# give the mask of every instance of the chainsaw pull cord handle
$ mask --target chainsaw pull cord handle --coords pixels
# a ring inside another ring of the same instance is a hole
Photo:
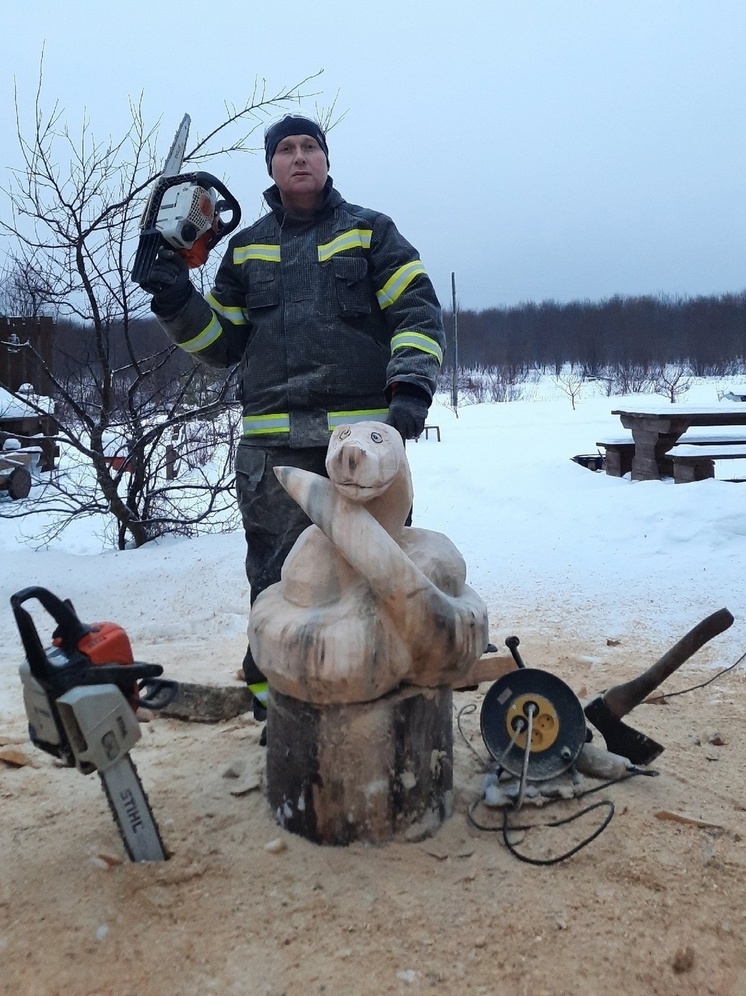
[[[23,603],[32,599],[37,599],[46,611],[50,614],[57,624],[55,635],[59,637],[63,649],[70,654],[76,650],[79,642],[91,629],[78,618],[70,601],[63,601],[44,587],[30,586],[10,596],[10,602],[17,624],[32,675],[42,681],[48,681],[54,673],[54,667],[49,662],[30,613],[22,607]]]

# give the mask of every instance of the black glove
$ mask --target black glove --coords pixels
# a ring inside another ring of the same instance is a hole
[[[155,262],[147,279],[141,283],[142,289],[154,296],[150,306],[155,314],[165,316],[175,314],[186,304],[191,292],[191,285],[187,264],[179,254],[172,249],[161,247]]]
[[[431,400],[427,392],[422,389],[407,383],[398,383],[389,405],[388,413],[385,422],[397,429],[404,440],[418,437],[423,431]]]

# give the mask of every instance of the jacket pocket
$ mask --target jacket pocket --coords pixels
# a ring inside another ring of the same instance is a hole
[[[367,260],[361,256],[353,257],[338,256],[333,259],[333,269],[340,315],[347,316],[370,314],[372,309],[371,298],[372,293],[368,273]]]
[[[266,454],[264,448],[256,448],[246,445],[239,445],[236,450],[235,467],[237,488],[240,500],[242,495],[253,494],[259,486],[265,474]]]
[[[249,310],[266,308],[278,305],[280,296],[278,275],[276,271],[277,264],[262,263],[250,265],[247,295],[247,306]]]

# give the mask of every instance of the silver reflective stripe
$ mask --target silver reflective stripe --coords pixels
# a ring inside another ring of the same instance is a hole
[[[443,359],[443,351],[437,342],[428,336],[422,333],[414,331],[406,331],[396,334],[391,340],[391,349],[392,353],[397,349],[409,347],[420,350],[434,356],[441,364]]]
[[[345,424],[350,424],[363,421],[380,421],[384,420],[388,413],[388,408],[379,408],[379,409],[333,412],[327,413],[328,426],[331,432],[340,425]]]
[[[281,414],[245,416],[243,418],[243,436],[249,436],[282,433],[289,433],[290,429],[290,416],[286,413]]]
[[[219,338],[222,333],[222,327],[216,315],[213,313],[211,320],[205,329],[192,339],[179,344],[180,348],[191,354],[203,350],[212,344]]]

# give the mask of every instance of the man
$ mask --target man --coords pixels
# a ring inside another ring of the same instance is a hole
[[[345,202],[332,184],[326,137],[318,123],[301,115],[287,115],[267,129],[265,136],[266,165],[274,183],[264,194],[270,212],[232,237],[210,293],[203,297],[191,286],[186,265],[176,253],[163,249],[145,289],[153,294],[152,309],[173,341],[199,360],[220,368],[240,363],[244,433],[236,455],[237,492],[247,543],[246,569],[253,603],[260,592],[278,580],[285,557],[310,520],[280,486],[271,468],[290,464],[326,476],[324,464],[330,432],[340,423],[374,419],[392,424],[405,439],[417,437],[423,429],[445,347],[441,311],[434,289],[416,252],[386,215]],[[266,683],[248,650],[242,667],[255,699],[255,715],[262,715],[256,701],[266,701]]]

